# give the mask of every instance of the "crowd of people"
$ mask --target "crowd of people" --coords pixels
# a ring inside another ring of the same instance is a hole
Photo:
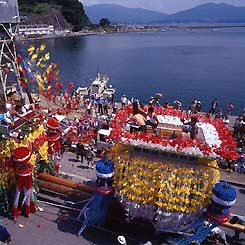
[[[101,115],[107,115],[109,111],[108,112],[109,108],[113,108],[118,104],[114,102],[114,96],[112,95],[95,95],[97,94],[87,95],[83,94],[82,94],[79,90],[75,91],[70,95],[66,93],[64,95],[62,94],[58,97],[54,97],[53,102],[57,104],[61,104],[62,106],[62,112],[68,115],[70,112],[80,110],[85,110],[87,114],[96,117],[97,113]]]
[[[233,102],[229,102],[225,109],[222,109],[217,98],[212,101],[208,112],[204,112],[201,100],[197,99],[193,100],[188,108],[183,108],[182,101],[176,100],[171,104],[167,101],[163,101],[163,95],[159,93],[149,99],[148,103],[144,104],[135,98],[130,98],[125,95],[121,97],[120,102],[116,102],[113,96],[92,95],[88,96],[81,95],[78,91],[74,91],[71,95],[67,94],[58,97],[53,101],[58,105],[57,114],[64,114],[68,117],[63,122],[64,129],[70,128],[70,137],[61,137],[62,145],[70,144],[77,148],[77,155],[82,160],[87,159],[89,167],[93,167],[93,160],[96,150],[96,133],[101,129],[109,129],[109,124],[111,119],[119,109],[124,109],[127,105],[132,104],[133,110],[132,116],[128,120],[128,124],[131,132],[138,131],[147,132],[150,128],[153,134],[158,135],[158,126],[159,122],[155,111],[156,107],[161,106],[166,109],[179,109],[184,110],[189,114],[203,113],[209,116],[222,119],[226,125],[230,125],[230,116],[234,108]],[[13,127],[16,119],[21,117],[30,110],[40,110],[40,98],[36,99],[33,104],[24,105],[20,103],[16,103],[16,97],[20,96],[16,90],[12,90],[7,93],[7,98],[5,111],[0,115],[1,125]],[[245,109],[235,120],[233,135],[237,141],[239,154],[243,155],[245,151]],[[191,139],[195,139],[197,132],[197,120],[193,119],[187,122],[183,122],[185,126],[183,130],[190,134]],[[75,112],[75,116],[69,117],[71,112]],[[50,112],[53,110],[49,108]],[[176,137],[174,134],[172,137]]]

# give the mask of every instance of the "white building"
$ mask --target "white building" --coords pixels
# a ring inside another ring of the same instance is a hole
[[[52,25],[41,24],[37,24],[35,25],[19,25],[18,30],[18,34],[23,36],[40,35],[50,35],[54,34],[54,26]]]

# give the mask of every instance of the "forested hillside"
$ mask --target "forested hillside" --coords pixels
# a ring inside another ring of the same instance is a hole
[[[73,30],[75,31],[79,31],[80,30],[85,26],[90,24],[90,22],[84,11],[83,5],[80,1],[76,0],[37,0],[39,1],[33,0],[18,0],[20,13],[22,15],[30,17],[31,16],[48,16],[50,12],[54,9],[60,12],[67,22],[73,26]]]

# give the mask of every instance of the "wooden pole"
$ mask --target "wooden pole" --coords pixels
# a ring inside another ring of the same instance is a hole
[[[49,190],[66,195],[67,196],[74,197],[80,200],[86,199],[87,198],[91,196],[91,194],[87,192],[82,192],[82,191],[71,188],[57,184],[48,182],[43,180],[38,179],[37,182],[40,189],[45,189]]]
[[[38,176],[39,179],[45,181],[57,184],[58,185],[62,185],[70,188],[75,189],[86,192],[91,193],[95,192],[95,187],[90,186],[80,183],[76,183],[70,180],[63,179],[55,176],[52,176],[48,174],[44,173],[40,173]]]
[[[232,224],[228,222],[221,224],[222,227],[224,227],[237,231],[241,232],[245,232],[245,226],[244,225],[236,224]]]

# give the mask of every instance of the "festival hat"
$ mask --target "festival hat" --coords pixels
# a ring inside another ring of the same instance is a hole
[[[16,148],[13,153],[13,160],[16,162],[28,162],[30,160],[32,153],[27,147],[18,147],[20,148]]]
[[[236,201],[236,190],[230,185],[225,182],[218,182],[214,187],[212,191],[213,192],[211,205],[208,207],[207,211],[207,215],[208,219],[214,222],[221,224],[228,221],[230,216],[230,207],[234,205]]]
[[[113,162],[109,160],[105,160],[101,159],[96,162],[96,174],[98,178],[107,180],[111,179],[114,175],[114,169]]]
[[[54,130],[58,130],[60,128],[60,124],[58,120],[52,117],[50,118],[48,118],[47,123],[47,128]]]
[[[212,201],[216,204],[226,208],[229,208],[235,204],[236,200],[236,192],[235,188],[225,182],[220,182],[216,184],[213,189]]]

